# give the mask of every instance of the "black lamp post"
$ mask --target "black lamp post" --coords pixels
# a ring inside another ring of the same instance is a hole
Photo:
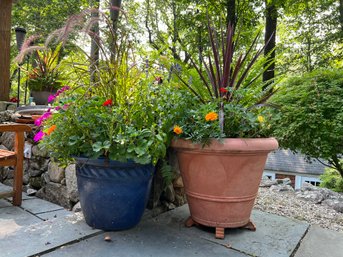
[[[19,52],[21,51],[22,45],[24,41],[26,33],[26,30],[23,28],[18,27],[16,28],[15,29],[16,37],[17,47]],[[19,67],[23,64],[21,63],[19,63],[18,72],[18,81],[17,98],[18,100],[17,105],[19,108],[20,102],[20,72],[21,68]],[[26,94],[25,96],[25,102],[26,100]]]

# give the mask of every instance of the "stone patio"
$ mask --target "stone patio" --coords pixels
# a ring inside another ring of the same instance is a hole
[[[256,232],[240,229],[226,229],[226,235],[224,240],[214,239],[214,229],[202,227],[185,228],[183,224],[189,213],[187,204],[183,206],[162,214],[156,217],[152,217],[152,212],[147,210],[142,220],[138,226],[130,230],[114,232],[106,232],[90,228],[85,222],[81,213],[74,213],[52,203],[24,194],[24,200],[21,207],[14,207],[8,200],[0,199],[0,248],[2,257],[45,256],[116,256],[120,257],[125,256],[133,257],[150,256],[166,257],[175,256],[217,256],[246,257],[250,256],[261,257],[318,257],[343,257],[343,233],[323,229],[315,226],[311,226],[305,222],[254,210],[252,216],[257,228]],[[105,236],[109,240],[104,240]]]

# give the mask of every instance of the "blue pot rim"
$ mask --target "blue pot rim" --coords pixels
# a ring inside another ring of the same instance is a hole
[[[150,162],[150,164],[140,164],[135,162],[131,160],[129,160],[126,162],[122,162],[114,160],[110,160],[110,159],[104,157],[100,157],[96,159],[93,159],[86,157],[73,156],[74,159],[76,160],[77,164],[86,165],[96,166],[105,167],[114,167],[112,166],[119,167],[133,167],[144,166],[153,168],[153,166]]]

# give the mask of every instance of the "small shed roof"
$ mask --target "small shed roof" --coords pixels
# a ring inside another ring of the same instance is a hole
[[[311,175],[320,175],[324,173],[325,166],[316,160],[312,160],[309,162],[306,160],[304,155],[300,154],[294,154],[291,150],[279,149],[269,154],[268,158],[266,163],[265,170],[280,171],[286,172],[299,173]]]

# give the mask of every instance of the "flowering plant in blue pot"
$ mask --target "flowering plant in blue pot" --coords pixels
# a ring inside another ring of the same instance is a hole
[[[87,223],[93,227],[105,230],[117,230],[130,228],[138,223],[143,213],[149,194],[151,182],[154,172],[154,167],[159,159],[165,157],[169,131],[171,126],[167,110],[173,110],[167,106],[171,97],[178,96],[171,93],[167,87],[153,83],[154,77],[146,74],[134,60],[128,40],[124,35],[118,34],[120,40],[114,41],[121,45],[115,45],[116,52],[111,54],[111,47],[107,46],[106,42],[113,42],[108,38],[103,40],[97,39],[102,58],[89,65],[93,67],[93,73],[89,73],[89,67],[85,69],[85,63],[74,71],[81,80],[76,84],[83,86],[70,88],[50,97],[53,102],[53,107],[37,121],[42,128],[35,138],[45,149],[49,151],[52,157],[65,164],[76,161],[77,175],[81,206]],[[78,24],[84,24],[83,15],[73,17],[63,31],[67,32]],[[115,38],[115,32],[108,26],[110,38]],[[84,52],[80,48],[80,55]],[[80,65],[75,63],[73,67]],[[101,19],[103,14],[99,13]]]

